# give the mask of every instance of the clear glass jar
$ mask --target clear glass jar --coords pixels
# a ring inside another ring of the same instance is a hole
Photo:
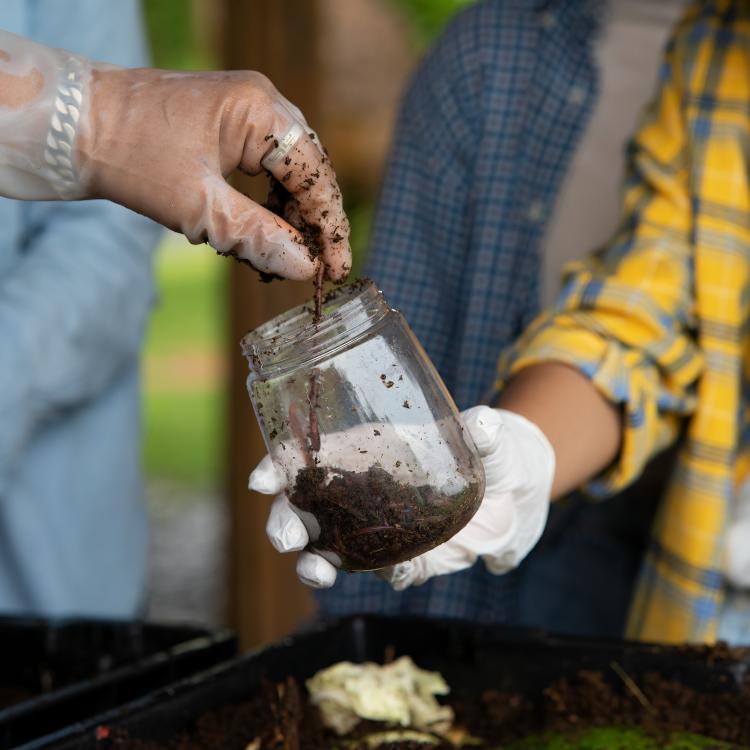
[[[454,403],[437,372],[401,314],[391,309],[372,282],[364,280],[335,289],[324,299],[322,320],[314,325],[312,305],[297,306],[245,336],[242,347],[250,365],[248,389],[270,455],[287,476],[287,495],[309,530],[310,547],[338,567],[350,571],[373,570],[408,560],[446,541],[461,529],[476,512],[484,493],[484,470],[473,441],[463,426]]]

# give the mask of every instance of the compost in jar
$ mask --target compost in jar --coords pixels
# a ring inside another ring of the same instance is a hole
[[[269,451],[277,467],[286,473],[288,497],[307,527],[311,548],[338,567],[351,571],[373,570],[408,560],[448,540],[472,518],[484,494],[484,476],[481,460],[442,381],[401,314],[391,309],[371,281],[363,280],[336,289],[324,298],[322,319],[315,324],[311,305],[297,306],[245,336],[242,347],[251,367],[247,386]]]

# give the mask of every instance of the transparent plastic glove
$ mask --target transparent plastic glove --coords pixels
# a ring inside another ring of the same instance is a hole
[[[103,198],[117,202],[185,234],[192,243],[207,241],[220,253],[232,255],[265,273],[296,279],[312,279],[320,263],[295,227],[233,189],[224,178],[237,169],[254,175],[267,168],[293,197],[285,207],[285,217],[315,240],[331,279],[345,278],[351,265],[347,223],[333,168],[299,110],[284,98],[262,74],[251,72],[180,73],[148,69],[124,69],[95,62],[0,31],[0,195],[35,200]]]
[[[478,405],[462,413],[464,423],[472,436],[483,459],[486,479],[485,495],[479,509],[470,522],[449,541],[410,561],[378,573],[398,591],[420,584],[435,576],[453,573],[469,568],[481,557],[490,573],[502,574],[518,566],[540,538],[547,520],[555,463],[554,451],[541,430],[524,417],[508,411]]]
[[[498,575],[517,566],[538,541],[546,523],[555,464],[554,451],[545,436],[534,424],[514,413],[478,405],[462,413],[463,420],[483,459],[486,478],[485,497],[473,519],[449,541],[411,561],[377,572],[397,590],[420,584],[434,576],[456,572],[472,566],[480,556],[490,571]],[[267,456],[250,476],[250,489],[266,494],[278,494],[272,506],[267,525],[267,533],[272,544],[280,552],[302,551],[308,544],[307,531],[283,492],[286,478],[274,468],[271,458]],[[336,580],[336,568],[318,555],[303,551],[298,561],[297,572],[303,582],[317,588],[331,587]]]
[[[725,553],[725,573],[729,582],[735,587],[741,589],[750,589],[750,481],[746,480],[740,488],[736,498],[727,533]]]

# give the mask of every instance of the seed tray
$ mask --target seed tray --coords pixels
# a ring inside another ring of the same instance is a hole
[[[111,709],[193,673],[204,670],[235,655],[237,647],[234,635],[225,629],[213,632],[201,628],[134,622],[72,619],[66,620],[47,620],[16,618],[0,618],[0,748],[17,747],[91,716]]]
[[[378,661],[407,653],[419,666],[442,672],[457,698],[470,698],[488,689],[519,693],[540,700],[542,691],[561,676],[573,677],[580,669],[600,670],[616,681],[610,665],[614,662],[634,680],[652,671],[700,691],[737,691],[743,683],[749,666],[746,659],[701,648],[664,647],[624,642],[552,636],[536,631],[520,630],[448,620],[357,616],[319,625],[308,631],[188,678],[117,709],[71,727],[32,747],[62,749],[107,747],[100,741],[118,728],[136,738],[163,741],[188,728],[197,717],[207,711],[246,700],[256,692],[264,679],[279,680],[290,675],[302,680],[339,660]]]

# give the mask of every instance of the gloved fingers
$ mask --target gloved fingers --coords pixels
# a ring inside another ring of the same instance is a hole
[[[307,586],[317,589],[323,589],[332,587],[335,582],[337,574],[337,569],[330,563],[319,555],[308,551],[304,551],[300,553],[297,561],[296,570],[299,579]]]
[[[284,97],[282,94],[278,93],[278,100],[274,105],[275,109],[279,110],[292,122],[301,125],[303,130],[315,144],[322,157],[326,155],[321,143],[318,135],[309,125],[302,111],[293,103]],[[268,155],[263,160],[263,166],[268,169],[271,169],[266,162]],[[282,158],[284,158],[289,154],[285,153]],[[299,139],[294,139],[293,145]],[[291,129],[295,126],[291,126],[290,131]]]
[[[381,576],[390,583],[395,591],[402,591],[412,586],[419,586],[434,577],[454,573],[471,567],[476,561],[477,557],[475,553],[462,545],[454,543],[453,539],[405,563],[398,564],[389,569],[384,569]]]
[[[295,120],[305,127],[308,131],[310,128],[305,116],[301,109],[279,92],[278,95],[278,104],[289,114],[290,118]]]
[[[290,552],[303,550],[309,542],[308,534],[303,522],[295,512],[286,496],[282,494],[277,497],[272,504],[266,526],[266,533],[273,547],[282,554]]]
[[[284,474],[274,463],[270,455],[266,455],[259,463],[250,475],[248,485],[249,489],[258,493],[268,495],[275,495],[283,491],[286,485],[286,478]]]
[[[414,563],[410,560],[391,566],[374,571],[376,576],[382,580],[388,583],[397,591],[402,590],[399,586],[404,582],[409,580],[413,564]]]
[[[306,131],[305,126],[289,116],[290,124],[285,132],[281,135],[273,139],[271,148],[261,161],[262,166],[274,175],[281,170],[285,174],[290,170],[282,168],[291,166],[291,159],[289,156],[292,150],[300,139],[305,135]]]
[[[503,575],[515,569],[519,565],[522,560],[518,550],[507,550],[500,554],[481,556],[487,571],[494,575]]]
[[[199,226],[184,232],[192,242],[206,239],[220,253],[230,255],[247,262],[259,271],[294,280],[309,280],[314,278],[320,261],[312,257],[299,232],[284,220],[235,190],[218,175],[211,185],[206,185],[206,205]]]
[[[293,173],[284,185],[297,201],[302,217],[309,226],[319,228],[320,232],[318,242],[330,279],[336,281],[345,278],[351,268],[351,251],[349,243],[349,224],[343,209],[343,201],[334,170],[328,157],[322,154],[318,143],[313,141],[307,133],[296,144],[290,155],[292,165],[300,170]]]
[[[349,225],[344,212],[341,194],[331,162],[325,154],[316,136],[314,141],[311,136],[312,132],[296,120],[290,121],[288,116],[281,116],[273,129],[274,138],[269,151],[262,159],[262,163],[290,194],[299,207],[299,215],[307,229],[306,240],[313,242],[322,254],[329,278],[336,281],[345,278],[351,268],[351,251],[349,243]],[[250,151],[240,167],[252,173],[256,155]],[[288,208],[285,213],[285,218],[290,219]]]

